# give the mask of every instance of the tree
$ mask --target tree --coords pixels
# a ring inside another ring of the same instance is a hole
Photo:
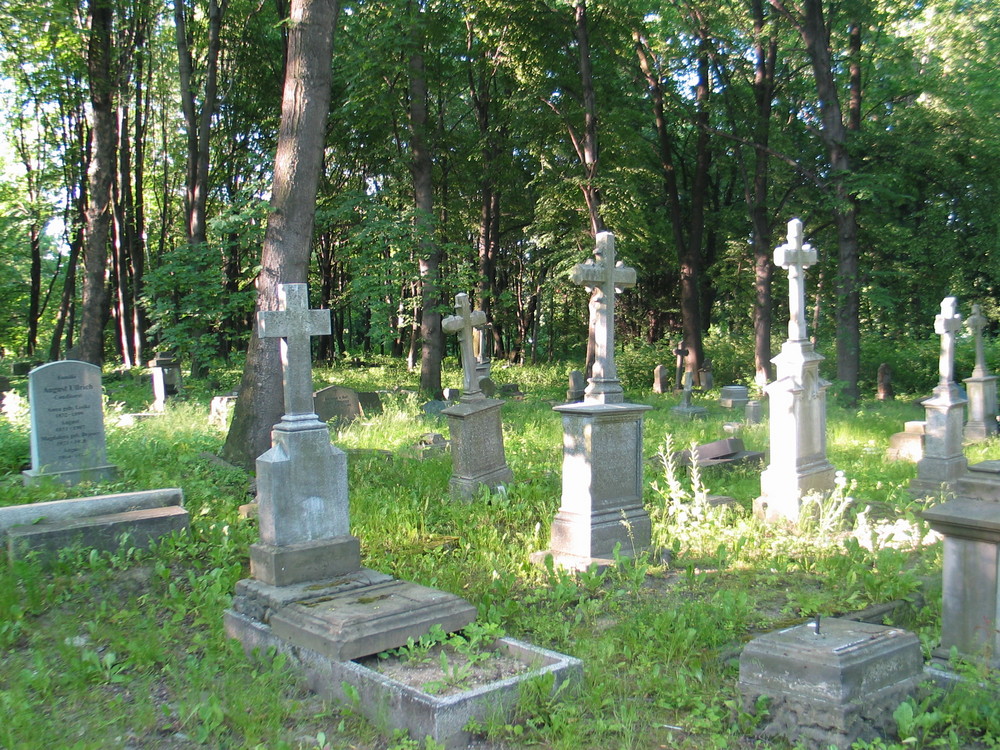
[[[272,191],[271,210],[261,256],[261,270],[257,280],[257,311],[277,309],[277,288],[279,284],[306,282],[312,242],[317,188],[323,165],[323,151],[330,100],[332,42],[339,9],[339,0],[292,0],[289,19],[288,53]],[[270,447],[270,430],[283,414],[283,396],[278,341],[258,338],[255,330],[251,337],[233,420],[221,455],[230,462],[248,468],[253,466],[256,458]]]

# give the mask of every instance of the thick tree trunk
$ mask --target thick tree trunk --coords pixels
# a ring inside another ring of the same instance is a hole
[[[106,322],[108,298],[106,276],[111,216],[113,179],[115,171],[116,126],[113,94],[112,57],[113,5],[109,0],[89,0],[88,11],[90,34],[88,44],[88,79],[90,99],[91,137],[91,153],[88,178],[89,203],[87,208],[84,256],[84,275],[80,333],[77,346],[79,359],[101,366],[104,358],[104,326]]]
[[[269,219],[262,252],[261,271],[257,279],[257,310],[277,309],[277,285],[306,282],[314,222],[316,195],[321,170],[330,97],[332,39],[339,7],[338,0],[293,0],[291,8],[288,55]],[[270,431],[284,411],[279,347],[277,339],[260,340],[254,327],[233,419],[223,451],[225,460],[247,468],[253,467],[256,458],[270,447]]]

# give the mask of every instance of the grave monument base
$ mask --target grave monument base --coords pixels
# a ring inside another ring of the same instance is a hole
[[[360,543],[356,537],[346,535],[340,537],[278,546],[256,543],[250,546],[250,570],[253,577],[272,586],[285,586],[305,581],[313,581],[331,578],[358,570],[360,566]]]
[[[967,471],[960,479],[958,483],[958,491],[960,495],[985,501],[1000,502],[1000,460],[987,460],[968,466]]]
[[[99,483],[116,479],[118,474],[118,467],[114,465],[103,465],[78,469],[59,471],[50,471],[29,469],[22,471],[23,486],[36,486],[48,480],[64,485],[71,486],[84,482]]]
[[[896,726],[892,714],[899,704],[914,693],[923,678],[923,662],[919,640],[913,633],[880,625],[830,618],[821,621],[818,635],[814,623],[808,623],[761,636],[748,643],[741,654],[738,686],[745,710],[754,714],[758,699],[769,697],[768,714],[761,731],[766,737],[781,736],[815,750],[825,750],[831,746],[846,750],[857,740],[870,740]]]
[[[827,495],[835,488],[836,469],[824,458],[820,461],[802,466],[790,472],[784,468],[775,469],[770,466],[761,473],[761,496],[753,501],[753,511],[756,516],[770,523],[785,521],[795,523],[799,520],[804,498],[811,494]]]
[[[276,587],[253,578],[238,581],[231,611],[226,613],[226,633],[247,645],[254,641],[260,626],[266,626],[274,637],[293,645],[307,648],[336,661],[345,661],[405,645],[409,638],[417,639],[437,624],[448,632],[462,629],[476,618],[476,608],[461,598],[451,594],[397,579],[382,573],[363,568],[336,578]]]
[[[917,476],[909,485],[909,492],[916,497],[932,496],[943,492],[955,494],[960,480],[967,470],[967,461],[963,453],[962,440],[965,406],[967,402],[963,389],[954,383],[950,382],[936,386],[933,397],[924,401],[925,415],[924,455],[917,465]]]
[[[998,408],[997,401],[997,382],[998,376],[992,375],[977,377],[971,377],[964,380],[968,401],[968,420],[965,425],[963,434],[966,441],[979,442],[997,434],[998,430],[997,415]]]
[[[513,481],[513,475],[506,462],[502,431],[501,408],[505,402],[497,399],[477,398],[465,400],[442,411],[448,418],[450,431],[453,472],[449,485],[452,497],[459,500],[470,501],[480,486],[486,486],[492,491]]]

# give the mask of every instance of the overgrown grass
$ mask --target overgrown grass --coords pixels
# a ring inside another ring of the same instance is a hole
[[[561,423],[550,407],[564,396],[567,366],[495,369],[497,382],[517,382],[528,395],[503,407],[506,452],[517,481],[507,491],[456,504],[448,496],[450,457],[409,450],[426,431],[448,432],[445,420],[422,415],[418,398],[408,392],[386,394],[384,414],[334,431],[341,447],[391,450],[392,456],[358,453],[349,462],[352,531],[361,539],[365,566],[462,595],[477,606],[482,622],[500,624],[507,633],[583,658],[586,681],[581,694],[553,702],[542,693],[524,695],[515,721],[480,728],[493,747],[610,748],[786,747],[751,738],[752,721],[738,712],[736,653],[752,635],[816,615],[835,615],[902,598],[912,605],[896,610],[930,650],[939,636],[940,551],[905,489],[916,468],[883,460],[888,436],[921,415],[914,405],[900,402],[828,410],[828,456],[843,474],[837,493],[794,529],[763,525],[750,512],[759,487],[759,466],[690,473],[669,461],[673,451],[724,437],[723,423],[740,416],[719,407],[714,393],[700,399],[710,410],[706,421],[676,421],[669,409],[678,399],[643,393],[633,384],[629,398],[652,405],[645,422],[646,503],[653,520],[657,554],[577,575],[528,563],[529,553],[545,548],[561,489]],[[145,379],[129,373],[108,379],[108,453],[122,473],[114,484],[24,489],[17,473],[27,459],[27,425],[23,409],[0,421],[0,505],[107,492],[180,486],[192,515],[192,532],[142,552],[130,549],[111,555],[69,549],[50,571],[30,561],[0,564],[0,747],[132,747],[401,748],[415,746],[403,736],[384,738],[347,708],[327,705],[304,689],[278,658],[250,661],[222,632],[222,615],[240,578],[247,576],[248,547],[256,538],[255,523],[239,516],[251,477],[210,460],[225,436],[207,423],[209,396],[234,385],[239,373],[228,372],[217,383],[187,382],[184,399],[171,401],[165,415],[118,427],[116,414],[143,410],[152,398]],[[995,680],[962,699],[917,700],[901,712],[901,739],[890,738],[884,746],[992,747],[1000,740]],[[317,370],[317,383],[339,383],[365,390],[416,385],[414,377],[396,367],[338,368]],[[767,450],[767,426],[743,429],[748,448]],[[976,460],[1000,457],[1000,442],[992,440],[969,450]],[[730,496],[735,503],[719,506],[708,503],[708,494]]]

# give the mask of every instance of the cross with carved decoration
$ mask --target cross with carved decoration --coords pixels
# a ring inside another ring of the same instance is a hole
[[[311,336],[331,334],[330,310],[326,309],[308,309],[307,284],[280,284],[278,288],[279,310],[257,312],[258,334],[261,338],[280,338],[285,412],[282,422],[309,421],[319,421],[314,411],[310,344]]]
[[[947,297],[942,300],[940,307],[940,312],[935,318],[935,333],[941,335],[941,344],[939,360],[939,385],[948,385],[953,381],[954,371],[954,359],[956,335],[962,329],[961,317],[957,310],[957,301],[955,297]]]
[[[789,285],[789,312],[788,335],[790,341],[803,341],[807,339],[805,312],[805,269],[815,264],[817,260],[817,252],[810,244],[803,244],[803,224],[797,217],[788,222],[787,242],[774,250],[774,263],[788,271]]]
[[[982,315],[979,303],[973,305],[972,310],[972,315],[966,320],[965,324],[969,330],[973,333],[975,345],[975,364],[972,376],[977,378],[986,377],[989,373],[986,366],[985,359],[983,332],[989,321]]]
[[[571,281],[593,292],[590,302],[590,326],[594,335],[595,357],[589,384],[585,392],[585,401],[603,403],[619,403],[623,401],[622,389],[618,379],[614,357],[614,312],[616,293],[636,284],[636,270],[616,261],[614,235],[608,231],[597,234],[595,258],[573,267],[570,275]]]
[[[458,293],[455,299],[456,315],[446,317],[442,322],[442,328],[446,333],[458,333],[463,371],[463,389],[462,400],[471,400],[484,398],[480,388],[477,376],[477,362],[474,350],[474,329],[479,328],[486,325],[486,313],[480,310],[472,311],[468,295],[464,293]]]

